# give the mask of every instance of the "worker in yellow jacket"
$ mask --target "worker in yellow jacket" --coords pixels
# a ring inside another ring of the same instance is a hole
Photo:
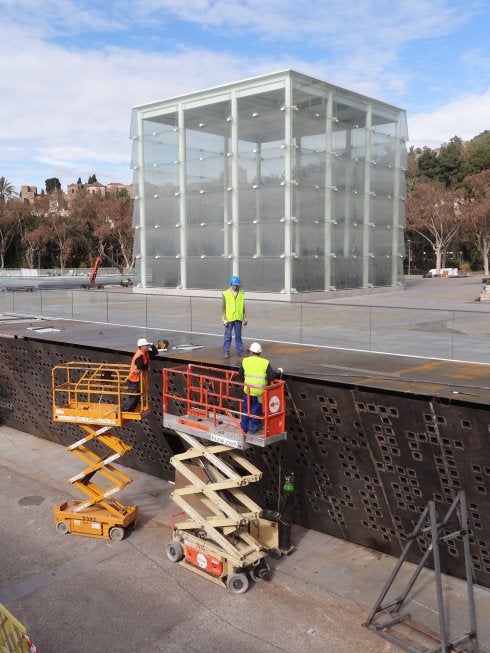
[[[223,357],[228,359],[231,345],[233,332],[235,336],[235,344],[237,355],[241,357],[244,352],[244,346],[242,340],[242,326],[247,324],[245,317],[245,306],[244,293],[240,286],[240,279],[236,276],[232,276],[230,280],[230,287],[222,293],[222,319],[225,329],[223,347]]]
[[[254,434],[258,431],[261,425],[261,421],[259,418],[263,415],[262,406],[262,399],[265,386],[269,384],[283,373],[282,367],[275,371],[268,360],[261,357],[262,348],[259,342],[253,342],[249,348],[250,356],[244,358],[240,367],[238,374],[238,378],[244,385],[243,410],[240,425],[244,433]]]

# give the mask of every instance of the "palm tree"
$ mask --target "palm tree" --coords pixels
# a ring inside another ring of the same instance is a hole
[[[13,185],[7,180],[2,176],[0,179],[0,204],[5,204],[10,199],[17,194]]]

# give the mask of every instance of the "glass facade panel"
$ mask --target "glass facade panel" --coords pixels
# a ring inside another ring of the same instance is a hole
[[[223,256],[223,229],[218,229],[211,225],[190,225],[187,229],[187,254],[190,256]]]
[[[131,122],[134,211],[136,276],[141,285],[202,289],[223,289],[231,273],[241,275],[246,290],[284,294],[398,284],[402,279],[402,266],[407,128],[405,111],[290,70],[134,109]]]
[[[191,289],[225,288],[228,284],[230,274],[228,262],[221,258],[213,258],[189,257],[187,261],[187,287]],[[217,316],[221,307],[218,303],[217,308]]]
[[[303,186],[293,187],[292,196],[292,212],[294,217],[302,222],[303,218],[312,218],[323,219],[325,212],[325,194],[324,189],[317,189],[314,187]]]
[[[283,219],[285,214],[285,205],[284,188],[279,185],[273,185],[266,187],[248,188],[240,189],[238,193],[240,217],[240,225],[245,223],[256,222],[262,220],[271,220],[277,222]]]
[[[178,288],[181,284],[180,269],[179,261],[174,257],[164,257],[166,258],[153,259],[149,258],[149,267],[151,282],[154,287]]]
[[[146,227],[149,229],[169,225],[175,226],[180,220],[179,205],[178,198],[171,196],[158,195],[149,197],[145,202]]]
[[[190,192],[186,193],[187,203],[187,224],[218,224],[221,228],[223,225],[225,194],[222,189],[218,191],[207,192],[203,190]]]
[[[295,256],[319,256],[323,257],[325,245],[325,226],[323,222],[319,220],[310,220],[302,219],[293,225],[292,232],[292,251]]]
[[[302,257],[293,260],[293,270],[292,283],[297,292],[309,292],[316,291],[321,288],[324,282],[324,262],[322,258],[300,258]]]
[[[240,257],[240,271],[241,279],[247,280],[247,291],[249,287],[256,289],[260,292],[267,292],[280,293],[285,291],[284,284],[284,261],[278,257],[264,257],[258,258]]]
[[[240,226],[240,255],[256,257],[265,256],[276,256],[280,257],[284,252],[284,227],[282,223],[274,221],[268,221],[255,224],[245,224]]]
[[[155,228],[151,236],[148,240],[148,254],[151,256],[157,256],[161,257],[166,256],[175,256],[175,251],[178,251],[179,246],[180,234],[179,229],[174,226],[172,227],[165,227]]]

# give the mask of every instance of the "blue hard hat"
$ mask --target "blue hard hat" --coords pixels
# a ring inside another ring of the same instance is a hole
[[[238,276],[232,276],[230,279],[230,285],[238,286],[242,285],[240,283],[240,280]]]

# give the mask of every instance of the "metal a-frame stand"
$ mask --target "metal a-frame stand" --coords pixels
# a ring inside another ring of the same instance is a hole
[[[428,502],[412,534],[408,535],[408,540],[398,561],[364,625],[381,636],[410,653],[449,653],[455,651],[465,651],[469,653],[478,653],[479,649],[473,587],[467,513],[464,491],[460,491],[442,521],[438,523],[434,501]],[[444,601],[440,563],[440,544],[456,538],[462,539],[464,552],[468,607],[469,631],[455,638],[450,639]],[[435,633],[413,621],[409,613],[402,613],[409,594],[431,554],[433,555],[434,575],[439,621],[439,632]],[[426,534],[430,537],[430,544],[399,597],[387,604],[383,604],[403,564],[406,560],[411,547],[418,537]],[[459,527],[448,534],[444,534],[453,515],[457,516]],[[379,619],[383,614],[388,618],[384,622]],[[425,648],[416,648],[422,644]]]

